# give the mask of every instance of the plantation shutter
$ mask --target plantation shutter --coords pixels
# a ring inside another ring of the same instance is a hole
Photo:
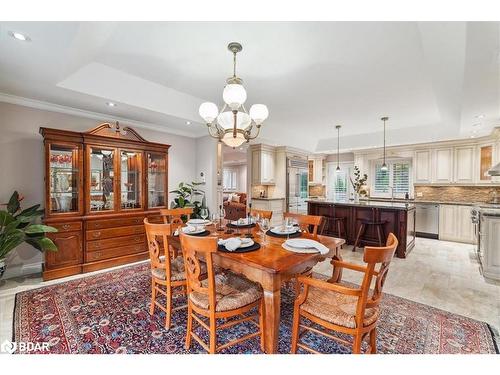
[[[342,201],[347,200],[347,188],[348,190],[347,181],[347,172],[342,170],[338,172],[335,172],[334,189],[334,197],[335,201]]]
[[[375,174],[374,189],[376,193],[385,193],[389,192],[389,183],[390,175],[389,170],[385,171],[381,171],[382,164],[376,164],[375,169]]]
[[[410,191],[410,167],[408,163],[395,163],[392,165],[393,177],[393,182],[394,194],[404,194]]]

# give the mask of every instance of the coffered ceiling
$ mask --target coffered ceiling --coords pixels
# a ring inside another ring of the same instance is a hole
[[[478,136],[489,132],[493,126],[500,125],[499,69],[500,65],[499,22],[238,22],[0,22],[0,92],[4,93],[1,100],[9,101],[15,96],[101,113],[109,119],[124,118],[162,130],[195,137],[207,135],[198,115],[198,105],[204,101],[222,102],[222,91],[225,80],[231,73],[232,58],[225,45],[234,40],[243,43],[243,50],[238,56],[238,75],[244,79],[249,104],[265,103],[271,114],[263,127],[261,139],[273,144],[293,146],[310,151],[327,152],[336,149],[335,124],[341,124],[341,142],[343,150],[380,146],[382,142],[382,115],[390,116],[387,135],[389,145]],[[22,42],[8,35],[12,30],[28,35],[32,41]],[[106,106],[107,102],[117,103],[115,107]]]

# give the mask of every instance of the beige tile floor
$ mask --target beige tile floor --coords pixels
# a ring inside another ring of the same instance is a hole
[[[489,323],[500,331],[500,282],[487,281],[480,275],[479,266],[475,257],[472,245],[424,239],[418,238],[414,249],[406,259],[394,258],[392,265],[383,291],[405,298]],[[43,283],[39,274],[33,276],[0,281],[0,342],[12,338],[12,318],[15,298],[15,294],[21,291],[62,282],[80,277],[76,276]],[[344,260],[355,263],[362,263],[362,250],[352,253],[350,245],[341,251]],[[327,260],[316,266],[315,271],[330,276],[332,267]],[[361,281],[357,272],[346,270],[343,276],[344,280],[357,283]]]

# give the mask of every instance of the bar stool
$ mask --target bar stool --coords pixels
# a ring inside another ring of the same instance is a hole
[[[333,219],[332,217],[333,223],[333,227],[336,228],[338,237],[341,238],[347,238],[346,227],[346,217],[334,217]],[[342,232],[345,235],[343,236],[342,237]]]
[[[379,246],[382,247],[382,244],[385,243],[385,239],[384,226],[387,222],[386,220],[380,221],[366,220],[362,220],[356,238],[352,252],[356,251],[356,248],[360,239],[361,238],[361,241],[365,241],[361,237],[362,237],[364,234],[368,226],[375,226],[377,233],[378,238]]]

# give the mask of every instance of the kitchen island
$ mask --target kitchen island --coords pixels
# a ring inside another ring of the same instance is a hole
[[[370,201],[352,202],[354,201],[337,202],[325,200],[308,200],[308,214],[313,215],[323,216],[325,221],[322,234],[330,236],[339,236],[334,218],[342,218],[345,227],[341,237],[345,237],[347,243],[352,245],[355,242],[357,233],[363,220],[380,221],[384,222],[383,229],[386,237],[390,232],[395,234],[399,242],[398,248],[396,250],[396,256],[400,258],[405,258],[415,245],[415,205],[412,203],[403,203]],[[374,246],[378,246],[378,240],[376,228],[369,226],[363,236],[363,244]]]

